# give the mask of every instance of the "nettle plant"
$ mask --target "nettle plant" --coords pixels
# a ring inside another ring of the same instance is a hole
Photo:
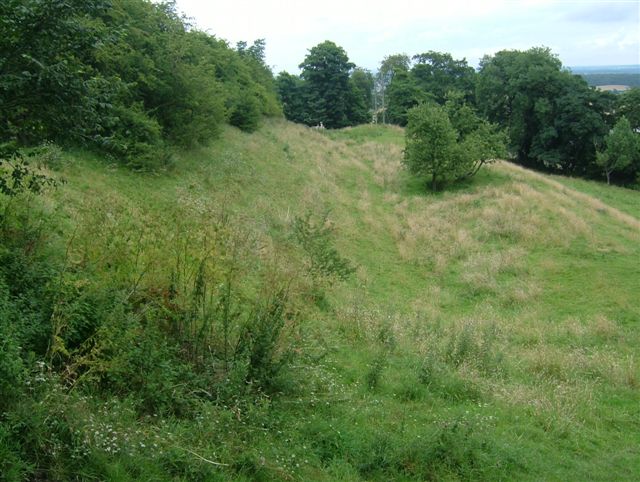
[[[40,194],[47,186],[55,187],[57,184],[56,180],[42,173],[31,165],[22,153],[16,152],[9,158],[0,158],[0,194],[10,197],[15,197],[24,193]]]
[[[325,308],[327,303],[324,293],[324,286],[334,281],[345,281],[355,272],[355,268],[350,261],[339,253],[333,243],[333,230],[328,221],[329,212],[325,212],[315,219],[309,210],[305,215],[294,219],[293,226],[293,237],[305,253],[305,262],[307,270],[312,282],[312,297],[318,306]]]

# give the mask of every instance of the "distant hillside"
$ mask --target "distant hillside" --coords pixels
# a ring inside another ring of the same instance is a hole
[[[629,65],[625,66],[596,66],[570,67],[571,71],[576,74],[581,75],[591,86],[620,85],[625,85],[631,87],[640,87],[640,65]]]

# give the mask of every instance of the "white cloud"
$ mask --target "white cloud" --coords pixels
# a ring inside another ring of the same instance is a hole
[[[288,0],[213,2],[194,0],[177,0],[177,7],[196,20],[197,26],[231,42],[265,38],[267,43],[267,61],[278,71],[284,69],[294,73],[310,47],[325,40],[332,40],[343,47],[356,64],[374,69],[385,55],[403,52],[410,55],[429,50],[446,51],[459,58],[465,57],[473,64],[483,55],[509,48],[525,49],[534,46],[552,46],[566,65],[589,57],[591,64],[638,63],[638,20],[631,18],[624,24],[608,22],[597,23],[576,21],[585,12],[585,6],[606,9],[609,4],[626,2],[558,0],[494,0],[470,2],[458,0],[446,0],[437,2],[410,0],[385,1],[377,0],[319,0],[303,2]],[[607,54],[606,49],[615,50],[617,55]]]

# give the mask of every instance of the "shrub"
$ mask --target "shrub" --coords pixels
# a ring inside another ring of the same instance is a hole
[[[366,385],[370,390],[374,390],[378,387],[382,373],[386,367],[388,362],[387,358],[387,354],[386,350],[381,350],[370,365],[368,370],[366,374]]]
[[[43,174],[28,163],[21,152],[17,152],[11,159],[0,159],[0,314],[0,330],[8,334],[4,365],[14,367],[8,370],[15,375],[13,369],[20,361],[14,357],[33,351],[42,355],[46,349],[50,331],[48,323],[52,307],[52,300],[47,291],[47,286],[57,269],[57,260],[48,246],[53,245],[51,236],[52,217],[33,201],[32,196],[40,193],[48,186],[56,184],[55,180]]]
[[[62,148],[54,143],[49,141],[45,141],[40,145],[30,149],[25,149],[23,150],[26,154],[38,168],[45,167],[54,170],[59,170],[68,164],[68,160],[65,156]]]
[[[19,315],[10,305],[6,287],[0,278],[0,414],[9,408],[9,407],[18,397],[20,393],[20,388],[23,384],[24,368],[22,358],[21,348],[15,332],[15,328],[10,326],[10,321]]]
[[[261,117],[260,105],[257,99],[250,93],[243,92],[238,97],[238,98],[233,101],[229,109],[230,113],[229,118],[229,123],[234,126],[246,132],[253,132],[258,128]]]
[[[293,224],[293,230],[295,238],[306,254],[308,271],[314,280],[329,279],[335,278],[344,282],[355,270],[350,261],[339,254],[333,244],[332,230],[328,223],[328,212],[323,213],[317,220],[312,219],[312,212],[307,212],[304,216],[295,218]]]
[[[114,107],[110,123],[104,131],[95,134],[92,139],[94,144],[102,150],[135,170],[153,170],[170,166],[171,157],[164,145],[161,128],[157,121],[143,112],[141,105],[135,104],[128,107],[118,105]]]
[[[281,370],[291,354],[280,343],[287,318],[286,305],[287,296],[285,290],[280,290],[263,305],[258,307],[254,312],[250,314],[244,326],[236,347],[234,362],[247,363],[247,382],[255,385],[262,390],[271,391],[277,387],[277,380]]]
[[[0,194],[10,197],[15,197],[21,194],[25,193],[40,194],[42,190],[48,186],[55,186],[56,182],[53,178],[49,177],[30,166],[23,153],[19,151],[9,158],[0,158]]]

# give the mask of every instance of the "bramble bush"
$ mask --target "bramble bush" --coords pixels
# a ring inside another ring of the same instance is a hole
[[[258,40],[248,50],[236,51],[225,42],[188,24],[172,3],[158,4],[141,0],[103,0],[52,2],[8,0],[0,4],[0,55],[2,67],[0,83],[4,95],[0,99],[0,143],[12,142],[21,147],[38,145],[46,141],[53,141],[63,146],[90,147],[138,170],[163,169],[171,163],[171,146],[192,146],[206,143],[217,136],[225,122],[250,132],[257,128],[263,115],[274,116],[281,115],[272,73],[264,60],[264,40]]]

